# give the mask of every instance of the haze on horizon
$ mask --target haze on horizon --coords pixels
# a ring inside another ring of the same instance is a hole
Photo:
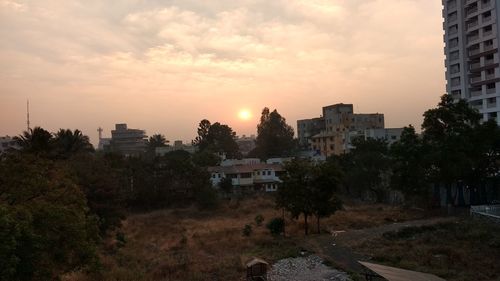
[[[108,136],[115,123],[127,123],[129,127],[145,129],[149,135],[162,132],[169,140],[181,139],[187,141],[194,138],[199,121],[204,118],[230,125],[238,134],[254,134],[262,107],[276,108],[294,128],[297,120],[319,116],[323,106],[341,102],[354,104],[356,112],[384,112],[387,127],[400,127],[412,123],[419,129],[425,109],[434,107],[445,90],[442,32],[441,1],[417,0],[238,0],[199,1],[191,0],[129,0],[111,1],[89,0],[42,1],[0,0],[0,92],[0,135],[17,135],[26,129],[26,98],[31,102],[31,124],[53,131],[62,128],[80,129],[97,143],[97,127],[102,127]],[[242,109],[248,109],[253,117],[246,121],[237,117]]]

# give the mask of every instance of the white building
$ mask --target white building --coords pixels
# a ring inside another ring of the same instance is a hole
[[[13,137],[7,136],[3,136],[5,137],[0,137],[0,154],[1,154],[5,153],[12,149],[19,150],[20,148],[16,141],[15,141]]]
[[[211,182],[214,187],[218,187],[223,178],[231,178],[233,187],[235,193],[242,193],[259,191],[264,192],[273,192],[277,190],[279,182],[281,184],[280,176],[284,171],[283,165],[279,164],[275,164],[261,163],[259,159],[244,159],[238,160],[230,159],[222,162],[220,166],[209,167],[208,170],[211,175]]]
[[[500,10],[500,0],[443,0],[443,13],[444,21],[443,26],[445,33],[444,40],[445,42],[447,93],[456,99],[462,98],[467,100],[471,107],[478,109],[483,116],[483,120],[493,119],[499,122],[498,115],[500,111],[500,67],[499,47],[500,30],[499,26]]]

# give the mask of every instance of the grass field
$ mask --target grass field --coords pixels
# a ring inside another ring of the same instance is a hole
[[[354,248],[366,256],[372,257],[374,261],[398,267],[435,274],[449,280],[473,280],[478,281],[485,280],[500,280],[500,225],[480,220],[460,219],[456,221],[426,226],[404,228],[398,231],[384,233],[382,237],[366,241]]]
[[[75,281],[102,280],[222,280],[243,280],[245,272],[244,263],[252,257],[256,256],[271,262],[287,257],[296,256],[301,248],[304,236],[302,220],[296,221],[287,219],[286,225],[287,239],[277,238],[270,235],[264,225],[272,218],[281,216],[281,211],[275,209],[272,197],[260,197],[236,202],[224,202],[216,211],[202,212],[194,208],[162,210],[144,214],[132,214],[125,220],[121,229],[110,237],[101,250],[102,264],[103,269],[100,275],[94,276],[77,273],[68,275],[65,279]],[[330,218],[322,220],[322,229],[327,230],[351,229],[364,228],[399,221],[421,218],[424,214],[420,211],[403,211],[399,208],[380,205],[359,205],[346,204],[345,210],[338,212]],[[252,225],[252,234],[247,237],[241,233],[246,224]],[[260,214],[265,218],[262,226],[257,226],[253,218]],[[311,222],[311,229],[315,232],[315,227]]]

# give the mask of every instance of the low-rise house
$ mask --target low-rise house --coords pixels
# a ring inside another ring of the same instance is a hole
[[[0,154],[2,154],[7,152],[10,150],[18,150],[22,148],[19,146],[14,138],[9,136],[3,136],[5,137],[0,137]]]
[[[220,166],[209,167],[208,170],[211,175],[211,182],[214,187],[218,187],[223,178],[231,178],[233,188],[235,193],[264,192],[273,192],[277,190],[278,186],[281,182],[280,177],[284,171],[283,165],[279,163],[263,163],[258,159],[251,159],[240,159],[242,160],[229,159],[222,162]]]

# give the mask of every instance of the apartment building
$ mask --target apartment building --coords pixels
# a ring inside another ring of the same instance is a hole
[[[500,60],[498,47],[500,35],[499,21],[500,13],[500,0],[443,0],[443,5],[445,53],[446,57],[445,61],[447,86],[447,93],[456,99],[461,98],[467,100],[470,106],[477,109],[483,116],[483,120],[493,119],[499,121],[498,116],[500,112]]]
[[[115,124],[115,130],[111,130],[112,137],[110,141],[110,147],[112,151],[128,156],[136,156],[140,155],[146,151],[147,147],[147,137],[144,130],[136,129],[131,129],[127,127],[127,124]]]
[[[343,103],[327,106],[322,108],[323,115],[319,118],[301,120],[297,121],[298,133],[298,138],[305,148],[316,151],[318,155],[326,156],[337,155],[348,152],[347,142],[349,133],[355,131],[364,134],[364,131],[370,129],[383,129],[385,124],[384,115],[379,113],[354,113],[353,104],[344,104]],[[313,126],[314,122],[318,123]]]

